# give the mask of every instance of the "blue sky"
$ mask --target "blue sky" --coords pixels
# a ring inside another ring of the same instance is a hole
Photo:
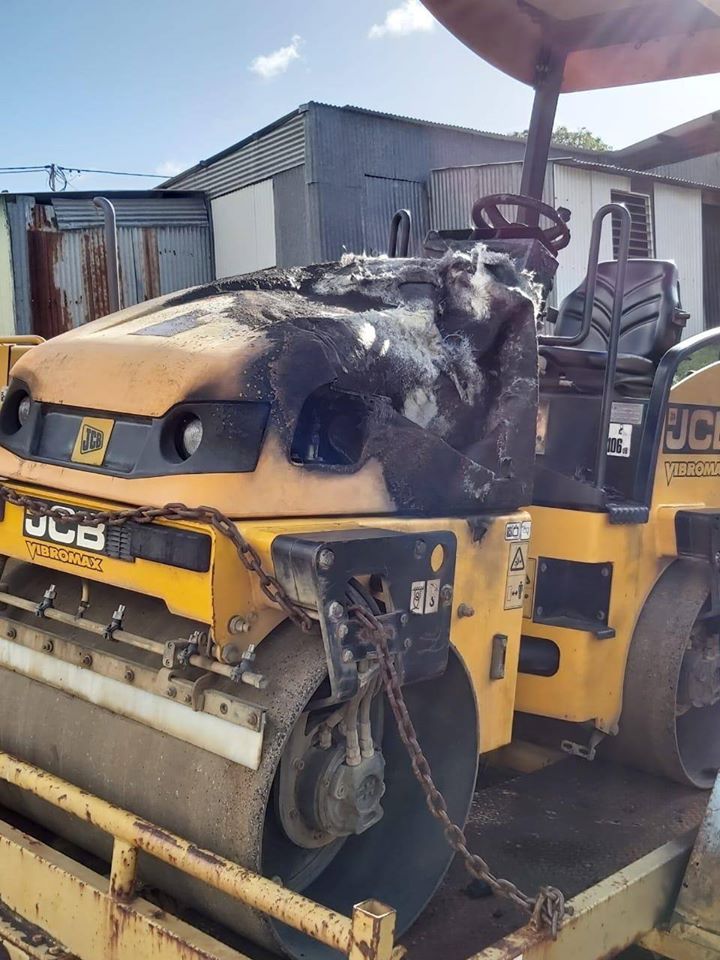
[[[438,25],[430,22],[411,0],[103,0],[2,0],[2,19],[0,167],[53,162],[73,166],[169,174],[227,146],[310,99],[358,106],[507,133],[528,125],[531,91],[483,63]],[[720,107],[720,75],[562,97],[557,122],[576,128],[584,124],[617,148]],[[157,181],[83,174],[71,184],[77,189],[146,187]],[[47,190],[46,176],[0,174],[0,190]]]

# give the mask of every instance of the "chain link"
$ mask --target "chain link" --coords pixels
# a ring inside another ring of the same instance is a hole
[[[442,825],[448,843],[462,858],[469,873],[488,884],[494,892],[508,899],[530,914],[536,929],[549,929],[554,939],[565,916],[572,913],[561,891],[553,886],[543,886],[534,898],[527,895],[510,881],[494,876],[484,858],[469,851],[464,831],[450,818],[445,799],[433,781],[431,767],[423,752],[405,702],[399,678],[387,644],[385,629],[376,616],[367,608],[355,606],[350,611],[364,628],[376,651],[386,694],[402,740],[408,752],[414,774],[423,789],[429,811]],[[314,629],[314,622],[307,612],[290,597],[276,578],[264,570],[259,552],[242,535],[235,523],[218,509],[206,506],[190,507],[181,503],[173,503],[160,507],[142,506],[116,511],[98,511],[73,507],[72,515],[61,506],[49,504],[24,495],[4,484],[0,484],[0,500],[25,509],[33,516],[51,518],[60,525],[75,521],[87,526],[121,526],[130,522],[145,524],[158,520],[205,522],[232,543],[244,567],[256,577],[263,593],[270,601],[279,605],[305,633]]]
[[[402,692],[401,685],[387,642],[387,635],[381,622],[368,608],[353,606],[350,612],[362,625],[377,654],[385,691],[402,740],[407,750],[414,774],[423,790],[430,813],[442,825],[448,844],[463,860],[467,870],[474,877],[488,884],[492,891],[508,899],[531,915],[533,925],[538,929],[548,929],[555,939],[565,916],[573,912],[566,904],[564,894],[554,886],[543,886],[535,897],[530,897],[510,881],[494,875],[482,857],[469,851],[464,831],[450,818],[445,799],[434,782],[430,765],[422,750]]]
[[[0,499],[13,505],[24,508],[33,516],[52,518],[56,523],[61,525],[76,521],[87,526],[121,526],[129,522],[144,524],[163,519],[167,520],[194,521],[206,523],[232,543],[244,567],[257,578],[261,590],[270,601],[279,605],[291,619],[306,633],[314,628],[314,621],[305,610],[290,597],[276,578],[264,570],[260,556],[255,547],[244,538],[232,520],[215,508],[206,506],[193,508],[181,503],[173,503],[160,507],[144,506],[117,511],[97,511],[73,507],[72,515],[61,506],[51,505],[19,493],[11,487],[0,483]]]

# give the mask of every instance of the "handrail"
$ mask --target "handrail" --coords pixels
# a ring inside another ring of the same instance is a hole
[[[599,247],[603,221],[610,215],[615,214],[620,218],[620,235],[612,305],[612,309],[600,420],[600,427],[596,454],[594,484],[598,488],[603,488],[606,477],[608,438],[612,409],[622,318],[626,275],[629,256],[632,220],[628,209],[624,204],[610,203],[600,208],[595,216],[593,224],[593,240],[597,245],[597,255],[599,260]],[[589,276],[586,289],[585,314],[589,314],[588,329],[591,321],[597,282],[597,268],[598,264],[596,260],[591,283]],[[583,325],[586,321],[584,316]]]
[[[570,336],[539,335],[538,342],[544,346],[574,346],[582,342],[589,334],[591,326],[600,255],[600,248],[605,217],[612,213],[617,213],[621,218],[621,241],[622,239],[622,226],[625,216],[631,217],[625,205],[616,203],[611,203],[603,206],[595,214],[592,225],[585,282],[585,297],[582,322],[579,332]]]
[[[394,946],[395,912],[374,900],[365,901],[355,906],[352,919],[319,904],[219,855],[198,847],[184,839],[5,752],[0,752],[0,778],[111,835],[114,841],[109,887],[110,895],[120,902],[132,900],[135,888],[138,850],[159,860],[342,953],[351,960],[401,960],[405,950]]]
[[[388,258],[403,258],[408,256],[411,234],[412,215],[408,209],[399,209],[394,215],[391,221],[389,242],[388,245]]]

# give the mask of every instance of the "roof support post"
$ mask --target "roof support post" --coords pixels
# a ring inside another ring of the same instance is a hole
[[[565,63],[565,56],[547,52],[537,63],[535,93],[523,165],[520,194],[541,200],[560,90],[562,85]],[[537,212],[532,217],[537,224]]]

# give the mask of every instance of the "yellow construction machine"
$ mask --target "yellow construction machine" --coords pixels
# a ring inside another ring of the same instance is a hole
[[[720,346],[716,330],[681,342],[685,321],[674,264],[629,258],[630,213],[615,204],[597,211],[585,283],[554,312],[548,305],[558,254],[571,238],[565,215],[541,200],[558,95],[570,91],[720,71],[720,14],[714,1],[564,0],[427,0],[431,11],[478,54],[537,89],[520,194],[479,198],[465,237],[429,236],[425,259],[347,257],[337,264],[257,272],[128,308],[40,345],[7,341],[2,349],[9,380],[0,412],[0,805],[0,956],[103,958],[268,956],[382,960],[403,955],[395,943],[435,893],[456,851],[488,889],[526,910],[543,950],[575,922],[559,888],[524,891],[493,875],[462,834],[479,763],[520,735],[592,760],[597,752],[696,787],[711,787],[720,764],[720,363],[679,380],[680,365],[701,347]],[[600,231],[611,216],[621,233],[618,261],[599,263]],[[531,955],[522,937],[492,956]],[[597,957],[628,941],[598,941]]]

